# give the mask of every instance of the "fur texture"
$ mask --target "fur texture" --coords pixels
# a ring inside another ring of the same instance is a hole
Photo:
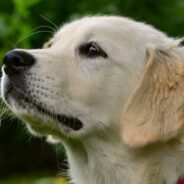
[[[30,131],[34,134],[53,138],[58,141],[62,141],[66,149],[70,167],[70,173],[73,183],[80,184],[176,184],[178,178],[184,174],[184,147],[183,142],[184,108],[184,49],[180,44],[180,40],[175,40],[166,36],[165,34],[146,24],[137,22],[127,18],[112,16],[103,16],[99,17],[87,17],[65,25],[58,31],[43,49],[23,50],[35,57],[36,63],[20,77],[18,83],[10,79],[3,70],[1,88],[2,95],[7,104],[27,125]],[[74,117],[82,122],[82,128],[76,131],[44,113],[40,113],[35,106],[35,103],[43,107],[52,114],[63,114]],[[87,43],[99,44],[96,50],[106,52],[107,58],[102,55],[90,55],[88,48],[93,53],[94,47],[83,47]],[[11,83],[15,92],[20,94],[16,99],[12,92],[7,94],[7,83]],[[30,98],[31,103],[27,103],[23,98]]]

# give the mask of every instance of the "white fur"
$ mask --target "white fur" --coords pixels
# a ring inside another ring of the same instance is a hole
[[[67,128],[40,114],[33,108],[28,105],[24,108],[19,107],[15,100],[11,99],[12,103],[11,106],[12,110],[27,122],[30,130],[37,134],[54,136],[64,144],[66,149],[69,162],[72,181],[77,184],[175,184],[177,180],[184,172],[184,150],[182,138],[178,137],[170,142],[163,142],[147,146],[143,148],[131,148],[122,141],[120,133],[120,117],[124,106],[128,98],[138,82],[145,63],[145,56],[147,47],[151,45],[157,48],[163,48],[175,46],[177,41],[168,37],[163,33],[148,25],[131,20],[127,18],[111,16],[104,16],[100,17],[87,17],[73,22],[64,26],[51,38],[52,46],[49,48],[30,50],[25,50],[33,55],[38,61],[30,71],[33,76],[27,75],[25,80],[30,82],[29,87],[33,96],[36,96],[36,100],[43,103],[50,110],[55,113],[61,113],[71,115],[80,119],[84,125],[82,129],[78,131],[74,131]],[[107,54],[107,58],[99,57],[91,59],[82,57],[78,54],[78,49],[79,45],[89,41],[97,42],[100,46]],[[6,75],[3,73],[2,92],[3,95],[3,84],[6,80]],[[41,91],[36,85],[41,86],[47,90]],[[44,93],[39,93],[39,90]]]

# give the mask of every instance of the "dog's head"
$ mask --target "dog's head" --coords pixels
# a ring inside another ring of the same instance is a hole
[[[115,17],[88,17],[64,26],[53,37],[43,49],[27,50],[20,49],[11,51],[6,54],[4,61],[2,83],[2,94],[3,98],[11,109],[28,124],[29,129],[34,133],[46,135],[51,134],[59,137],[65,135],[73,137],[78,137],[107,130],[118,130],[121,121],[123,125],[123,135],[125,135],[125,140],[132,140],[131,128],[134,133],[140,133],[142,129],[135,126],[145,124],[150,127],[157,123],[165,127],[164,122],[156,122],[157,119],[152,122],[147,122],[149,118],[154,118],[149,114],[155,115],[154,108],[164,107],[163,103],[165,97],[172,97],[172,102],[167,101],[168,109],[159,111],[160,113],[167,111],[167,117],[171,113],[173,113],[172,108],[177,108],[181,116],[183,110],[177,106],[177,103],[181,104],[179,99],[183,97],[181,94],[182,84],[182,65],[177,58],[173,64],[166,65],[166,73],[162,71],[165,65],[164,60],[158,64],[152,65],[148,63],[145,68],[147,72],[154,76],[164,74],[162,81],[158,81],[158,86],[163,84],[167,77],[170,76],[169,80],[167,84],[173,95],[170,96],[164,95],[160,100],[155,107],[152,104],[161,93],[166,91],[162,88],[157,91],[156,87],[152,85],[152,80],[148,76],[141,80],[141,84],[128,102],[121,118],[122,110],[129,97],[139,80],[142,73],[147,76],[144,71],[146,48],[149,43],[162,47],[166,44],[172,44],[173,40],[169,39],[163,34],[151,27],[125,18]],[[167,129],[179,129],[181,126],[175,123],[171,118],[169,124],[174,124]],[[153,58],[157,58],[157,52],[153,51],[154,54],[149,54],[148,59],[156,63]],[[163,53],[162,58],[169,58],[170,55]],[[172,65],[174,69],[173,73],[169,74],[170,71]],[[144,128],[143,130],[154,131],[158,130]],[[142,118],[145,122],[136,121]],[[179,70],[179,73],[174,73],[175,70]],[[133,131],[138,128],[139,132]],[[177,80],[172,80],[174,76]],[[176,97],[175,93],[180,96]],[[145,110],[143,114],[141,110]],[[150,99],[153,94],[153,99]]]

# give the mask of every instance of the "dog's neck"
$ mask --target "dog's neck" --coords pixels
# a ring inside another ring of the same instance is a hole
[[[175,146],[177,145],[174,143],[157,145],[142,149],[132,149],[127,146],[123,144],[117,133],[114,132],[114,134],[109,132],[109,134],[87,138],[76,141],[71,140],[64,143],[66,148],[69,162],[71,175],[75,184],[128,184],[176,184],[178,179],[184,172],[184,165],[179,163],[184,159],[184,155]]]

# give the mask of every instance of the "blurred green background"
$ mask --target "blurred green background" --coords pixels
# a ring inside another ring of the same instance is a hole
[[[58,26],[62,25],[63,23],[87,15],[104,14],[108,14],[127,16],[131,17],[139,21],[143,21],[153,25],[157,28],[167,33],[171,36],[180,37],[184,35],[184,0],[101,0],[95,0],[91,1],[81,0],[0,0],[0,61],[2,60],[3,56],[7,51],[16,47],[25,48],[39,48],[48,38],[52,36],[53,29],[56,29],[52,22]],[[0,184],[48,184],[64,184],[65,182],[60,175],[65,175],[67,167],[66,157],[62,145],[53,146],[48,144],[44,140],[32,137],[26,130],[18,120],[13,119],[10,117],[1,117],[0,130]]]

